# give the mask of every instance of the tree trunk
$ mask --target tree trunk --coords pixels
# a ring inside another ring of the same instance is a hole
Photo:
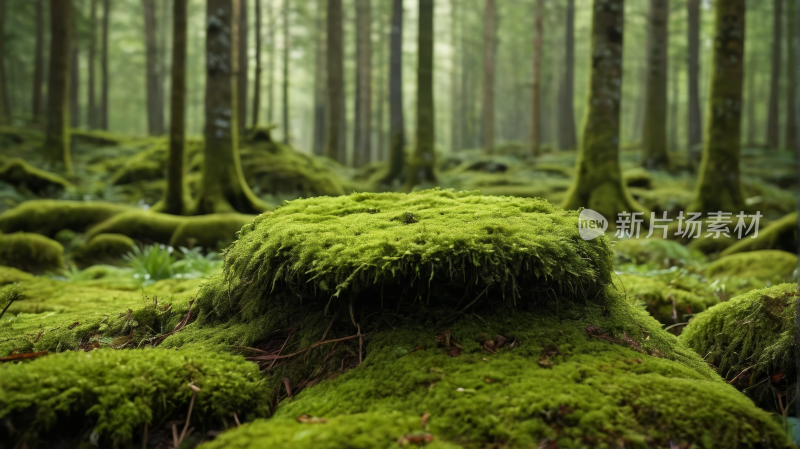
[[[236,76],[238,67],[238,20],[240,4],[238,0],[207,0],[206,59],[205,124],[204,134],[205,138],[204,157],[201,186],[197,203],[196,213],[203,214],[238,211],[244,213],[257,213],[264,210],[265,206],[253,193],[245,182],[238,153],[237,109]]]
[[[260,104],[261,88],[261,73],[262,69],[261,60],[261,45],[262,41],[261,36],[262,25],[261,21],[262,17],[261,12],[261,0],[255,0],[255,28],[254,37],[256,45],[256,52],[254,80],[253,85],[252,120],[252,128],[255,129],[258,125]]]
[[[451,22],[452,55],[450,83],[451,83],[450,98],[451,119],[450,140],[451,152],[458,152],[461,148],[461,133],[459,120],[460,116],[461,99],[459,93],[459,73],[458,68],[460,63],[459,58],[464,49],[459,47],[458,25],[460,25],[460,0],[451,0],[452,17]]]
[[[402,178],[405,162],[405,136],[403,110],[402,85],[402,43],[403,21],[403,0],[392,0],[391,30],[390,41],[389,94],[389,106],[390,118],[388,168],[387,174],[382,181],[383,184],[392,185],[398,182],[404,182]]]
[[[110,0],[103,0],[103,13],[102,36],[101,72],[101,102],[99,114],[99,126],[101,130],[109,130],[108,121],[108,90],[109,86],[108,73],[108,32],[109,24]]]
[[[268,18],[269,53],[267,80],[267,121],[268,125],[274,124],[274,80],[276,45],[275,32],[276,20],[274,8],[271,6],[273,2],[268,2],[267,14]]]
[[[696,150],[702,143],[702,120],[699,97],[699,45],[700,23],[700,0],[687,0],[688,44],[687,60],[688,102],[688,121],[687,125],[688,133],[688,143],[690,159],[695,160],[699,160],[701,152]]]
[[[584,122],[583,136],[576,163],[576,178],[566,196],[564,209],[590,208],[603,215],[612,227],[618,212],[644,211],[642,207],[633,200],[622,180],[619,158],[620,103],[623,52],[624,0],[594,0],[592,17],[590,54],[594,55],[591,68],[588,100]]]
[[[371,156],[371,47],[371,19],[370,0],[356,0],[356,84],[355,107],[354,148],[354,167],[361,167],[370,162]]]
[[[792,34],[793,44],[790,50],[793,54],[793,61],[796,65],[794,75],[790,81],[796,84],[800,83],[800,8],[797,8],[794,0],[791,0],[790,10],[794,21],[794,29]],[[795,413],[796,417],[800,420],[800,384],[800,301],[796,300],[794,350],[796,374]],[[800,104],[795,92],[793,108],[794,112],[794,118],[799,122],[794,124],[795,133],[800,133]],[[793,137],[795,147],[798,179],[800,179],[800,136],[795,135]],[[800,214],[800,183],[797,183],[796,193],[798,213]],[[800,276],[800,237],[797,240],[797,249],[798,261],[797,272]],[[797,283],[797,294],[796,298],[800,298],[800,278]],[[797,220],[797,235],[800,236],[800,220]]]
[[[345,151],[341,145],[342,117],[344,89],[343,82],[343,58],[342,25],[342,0],[328,0],[327,15],[327,52],[328,104],[326,142],[325,155],[342,163],[345,161]]]
[[[795,148],[796,138],[796,126],[795,122],[796,118],[796,113],[794,106],[796,91],[796,87],[794,78],[795,62],[795,49],[796,31],[794,22],[796,11],[796,0],[787,0],[787,27],[786,31],[787,39],[787,78],[786,107],[787,113],[785,131],[785,147],[790,150]]]
[[[698,212],[725,211],[737,212],[744,209],[745,205],[740,180],[739,162],[740,156],[740,122],[742,98],[743,63],[745,35],[745,0],[728,0],[714,2],[715,24],[709,104],[706,126],[707,133],[700,170],[700,176],[694,200],[687,210]]]
[[[532,85],[531,108],[530,140],[531,154],[534,158],[538,156],[540,140],[540,105],[541,71],[542,39],[542,26],[543,0],[536,0],[536,8],[534,22],[534,28],[532,72],[533,80]]]
[[[169,152],[167,170],[167,185],[164,202],[164,212],[177,215],[184,215],[190,202],[184,179],[184,163],[186,92],[186,64],[187,42],[187,0],[173,0],[173,40],[172,47],[170,117]]]
[[[282,111],[283,133],[283,140],[286,145],[290,144],[289,102],[289,50],[290,46],[289,23],[289,0],[284,0],[283,11],[283,69],[282,92]]]
[[[0,125],[3,125],[11,123],[11,118],[7,104],[9,92],[7,90],[5,63],[5,32],[6,0],[0,0],[0,105],[2,107],[0,111]]]
[[[776,149],[780,146],[779,137],[779,109],[780,81],[781,50],[782,42],[781,30],[782,22],[782,5],[784,0],[773,0],[772,49],[769,102],[768,109],[766,142],[767,148]]]
[[[37,0],[35,7],[36,11],[35,16],[35,42],[34,65],[32,103],[32,119],[33,123],[43,123],[43,94],[42,90],[44,66],[44,7],[43,0]]]
[[[70,140],[68,126],[68,96],[70,65],[70,54],[72,35],[72,0],[50,0],[51,22],[51,35],[48,89],[47,127],[43,152],[48,161],[58,170],[61,169],[69,175],[73,174],[70,155]]]
[[[756,73],[756,63],[757,53],[751,51],[751,55],[748,59],[748,66],[745,75],[747,86],[746,108],[747,120],[747,145],[752,146],[756,145],[756,132],[757,128],[756,121],[755,106],[757,102],[755,86]]]
[[[159,111],[163,108],[159,101],[159,79],[157,67],[158,63],[158,54],[156,42],[156,35],[155,0],[142,0],[143,10],[144,15],[146,59],[146,85],[147,109],[148,135],[159,135],[163,133],[163,120],[159,120],[160,116]]]
[[[326,103],[325,98],[327,94],[326,87],[326,60],[325,15],[326,0],[318,0],[317,8],[316,29],[316,46],[314,80],[314,119],[313,152],[317,155],[322,155],[325,147],[326,113]]]
[[[642,165],[648,169],[667,169],[669,163],[667,149],[667,109],[668,69],[668,42],[669,0],[650,0],[648,19],[646,58],[645,99],[644,122],[642,134]]]
[[[89,42],[88,67],[87,102],[87,124],[90,129],[97,127],[97,108],[95,94],[95,71],[96,49],[96,40],[97,8],[97,0],[91,0],[90,13],[91,35]]]
[[[70,126],[76,128],[80,126],[80,116],[79,93],[80,80],[79,63],[79,50],[76,29],[77,31],[75,12],[73,12],[73,21],[71,24],[72,28],[71,55],[69,83],[69,96]]]
[[[386,56],[387,40],[386,13],[386,9],[380,9],[381,12],[377,21],[378,35],[378,39],[377,43],[378,49],[377,57],[378,61],[377,68],[377,78],[375,84],[379,93],[375,96],[376,104],[376,124],[374,127],[376,138],[376,160],[381,161],[386,161],[387,152],[385,146],[385,136],[384,115],[388,93],[388,84],[386,75],[388,66]],[[380,4],[383,8],[392,6],[390,2],[381,2]]]
[[[248,25],[247,0],[240,0],[240,11],[238,27],[239,32],[238,39],[239,44],[238,55],[237,91],[238,97],[237,103],[238,109],[238,131],[244,135],[246,134],[247,124],[247,107],[248,67]],[[261,0],[254,0],[258,3]]]
[[[577,144],[574,115],[573,101],[574,93],[574,19],[575,11],[574,0],[567,0],[566,15],[566,22],[564,40],[564,57],[565,68],[564,75],[561,82],[558,111],[559,119],[559,135],[558,140],[559,144],[559,148],[563,150],[576,148]]]
[[[485,150],[489,152],[493,152],[494,142],[494,86],[495,64],[494,50],[495,50],[495,0],[486,0],[484,18],[483,55],[483,84],[482,107],[482,145]]]
[[[434,0],[419,0],[419,15],[417,81],[417,99],[416,106],[417,118],[414,153],[409,163],[405,186],[408,190],[421,183],[436,183],[435,166],[435,127],[433,82],[434,24]]]

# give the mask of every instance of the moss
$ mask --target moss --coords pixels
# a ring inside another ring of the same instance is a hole
[[[798,235],[797,212],[794,212],[783,217],[760,229],[757,238],[746,237],[722,251],[722,256],[748,251],[775,249],[792,252],[797,250]]]
[[[137,209],[115,215],[91,228],[86,235],[86,239],[91,239],[100,234],[107,233],[121,234],[146,243],[156,242],[168,244],[176,229],[185,221],[184,217]]]
[[[192,393],[188,385],[193,384],[201,390],[196,397],[191,418],[194,427],[217,426],[237,412],[243,416],[258,414],[265,399],[258,387],[260,376],[257,367],[235,356],[207,353],[198,350],[172,351],[157,349],[120,351],[108,349],[100,349],[88,353],[72,352],[47,356],[26,364],[0,366],[0,417],[16,429],[25,429],[24,435],[5,435],[6,442],[45,440],[48,434],[79,433],[72,426],[79,426],[83,432],[93,430],[106,444],[130,440],[134,433],[139,434],[145,423],[150,423],[153,430],[171,419],[185,419]]]
[[[56,194],[72,186],[66,179],[56,174],[45,171],[32,166],[20,158],[14,158],[7,161],[0,169],[0,180],[8,183],[20,188],[25,188],[37,195],[42,196],[46,194]]]
[[[80,266],[87,266],[99,263],[111,263],[120,260],[122,256],[131,250],[135,244],[134,240],[122,234],[105,233],[96,235],[85,244],[77,248],[73,254],[73,258]]]
[[[695,265],[703,261],[703,255],[692,251],[676,241],[652,238],[654,239],[628,239],[617,242],[614,247],[617,263],[621,263],[632,262],[638,264],[648,264],[658,268],[667,268],[677,265]]]
[[[53,270],[63,267],[63,248],[60,243],[38,234],[19,232],[17,233],[0,235],[0,265],[4,265],[35,273]]]
[[[534,170],[546,173],[552,175],[559,176],[565,178],[572,178],[574,175],[574,169],[563,165],[550,163],[538,163]]]
[[[622,175],[625,183],[628,187],[634,187],[647,189],[651,189],[653,180],[651,173],[642,168],[633,168],[624,171]]]
[[[648,276],[629,274],[621,274],[618,281],[629,298],[636,301],[641,301],[650,315],[663,324],[672,324],[678,322],[686,322],[684,315],[699,313],[718,303],[718,299],[709,291],[705,290],[699,282],[686,279],[679,279],[673,276]]]
[[[724,286],[725,290],[731,294],[743,293],[753,289],[787,282],[792,280],[792,276],[798,266],[798,260],[796,255],[781,250],[761,250],[734,254],[720,258],[708,266],[706,270],[706,277],[710,280]]]
[[[94,146],[117,146],[131,138],[118,134],[106,131],[98,130],[92,130],[70,129],[71,138],[73,139],[78,143]]]
[[[796,375],[794,355],[796,284],[782,284],[770,288],[755,290],[719,304],[696,316],[681,334],[680,340],[700,354],[704,355],[704,359],[716,367],[719,374],[736,385],[739,389],[754,386],[750,393],[760,406],[779,413],[769,382],[755,386],[767,377],[779,373],[784,377],[774,385],[783,391],[794,391],[793,386],[785,384],[794,382]]]
[[[169,245],[190,247],[199,246],[206,248],[224,248],[233,242],[238,231],[253,220],[254,216],[234,213],[228,214],[217,214],[185,218],[183,223],[176,228],[169,240]]]
[[[63,229],[68,229],[78,232],[84,231],[87,227],[105,220],[119,213],[132,210],[133,207],[103,202],[94,202],[51,200],[33,200],[24,203],[12,209],[0,214],[0,231],[7,233],[19,231],[34,232],[49,236],[53,236]]]
[[[23,281],[27,281],[33,279],[33,275],[15,268],[3,266],[0,266],[0,286],[4,286],[8,284],[17,283]]]

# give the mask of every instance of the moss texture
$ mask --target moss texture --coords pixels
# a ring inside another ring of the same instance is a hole
[[[734,254],[723,257],[715,261],[708,266],[705,273],[710,282],[714,282],[725,289],[728,294],[735,295],[747,292],[752,290],[792,281],[793,275],[798,266],[796,255],[781,250],[760,250]]]
[[[18,188],[25,188],[37,195],[42,196],[50,194],[56,194],[72,186],[66,179],[59,175],[42,170],[32,166],[20,158],[14,158],[9,160],[0,167],[0,180],[16,186]]]
[[[120,260],[123,255],[127,253],[133,248],[135,244],[134,240],[122,234],[106,233],[94,235],[87,243],[75,249],[72,255],[73,259],[81,266],[86,266],[103,263],[112,263]]]
[[[797,211],[771,223],[766,227],[760,229],[757,238],[746,237],[723,250],[721,254],[725,256],[741,252],[771,249],[777,249],[794,253],[797,249],[798,236]]]
[[[652,238],[650,239],[628,239],[619,241],[615,244],[614,249],[616,256],[616,262],[621,263],[632,262],[638,264],[647,264],[659,268],[667,268],[677,265],[693,265],[699,263],[704,259],[704,255],[692,251],[685,246],[677,242],[671,240],[657,239]]]
[[[644,303],[647,312],[662,324],[672,324],[686,321],[683,315],[699,313],[720,302],[711,292],[704,289],[697,280],[666,275],[662,276],[642,276],[630,274],[621,274],[618,279],[628,298]]]
[[[0,266],[0,286],[4,286],[8,284],[17,283],[23,281],[27,281],[33,279],[33,275],[15,268],[3,266]]]
[[[741,389],[753,386],[750,394],[761,407],[777,412],[781,412],[771,387],[778,387],[779,391],[792,391],[793,386],[785,384],[796,379],[794,355],[794,324],[797,289],[796,284],[782,284],[770,288],[755,290],[719,304],[696,316],[681,334],[680,340],[703,356],[705,360],[715,366],[719,374]],[[783,373],[776,382],[770,381],[759,384],[765,377]]]
[[[61,244],[44,236],[37,234],[20,232],[0,235],[0,264],[24,270],[29,272],[40,273],[45,271],[58,269],[64,267],[63,254],[63,248]]]
[[[129,206],[102,202],[65,201],[61,200],[34,200],[27,201],[12,209],[0,214],[0,231],[7,233],[19,231],[34,232],[51,237],[63,229],[81,232],[90,226],[103,221],[119,213],[136,209]]]

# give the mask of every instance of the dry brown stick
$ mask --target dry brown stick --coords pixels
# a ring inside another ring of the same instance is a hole
[[[238,428],[241,425],[239,420],[238,417],[237,413],[234,410],[233,414],[234,420]]]
[[[285,387],[289,398],[292,398],[291,382],[289,378],[284,378],[283,381]]]
[[[196,396],[200,389],[192,384],[189,384],[189,386],[193,391],[187,416],[185,424],[178,441],[178,447],[182,442],[187,434],[188,429],[193,408],[193,404]]]
[[[142,449],[147,449],[148,433],[148,422],[145,422],[144,432],[142,444]]]
[[[360,324],[357,325],[357,326],[359,341],[359,367],[362,363],[362,357],[363,341],[363,337],[360,331]]]
[[[275,360],[289,358],[303,353],[318,346],[325,344],[348,340],[359,337],[359,334],[346,337],[319,342],[304,349],[298,352],[286,355],[276,355],[259,349],[243,346],[236,346],[236,348],[245,349],[265,354],[264,356],[258,356],[246,358],[252,360]]]
[[[323,341],[329,332],[335,320],[338,316],[340,309],[337,309],[337,310],[328,326],[323,334],[323,335],[319,341]]]
[[[20,360],[34,359],[49,353],[49,351],[43,351],[41,352],[27,353],[11,355],[6,357],[0,358],[0,363],[4,362]]]
[[[173,423],[172,426],[174,448],[177,449],[179,448],[179,442],[176,424]]]
[[[283,350],[288,342],[296,331],[300,326],[304,320],[308,313],[307,309],[305,313],[299,323],[289,330],[289,334],[277,354],[279,355]],[[277,359],[274,359],[270,365],[267,369],[268,371],[272,369]]]

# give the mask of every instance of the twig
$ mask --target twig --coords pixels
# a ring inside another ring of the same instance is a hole
[[[285,387],[289,398],[292,398],[291,382],[289,378],[284,378],[283,381]]]
[[[678,323],[665,327],[664,330],[668,330],[672,328],[678,327],[679,326],[683,326],[689,324],[689,322],[685,322],[683,323]]]
[[[359,341],[359,366],[361,366],[362,362],[363,339],[363,337],[360,331],[360,324],[357,325],[357,326]]]
[[[246,358],[249,360],[275,360],[293,357],[321,345],[331,343],[348,340],[359,337],[359,334],[347,337],[319,342],[304,349],[298,352],[286,355],[277,355],[255,348],[243,346],[235,346],[238,348],[245,349],[261,353],[266,355]]]
[[[185,425],[178,440],[177,439],[176,449],[178,448],[184,439],[188,435],[187,433],[193,408],[193,404],[195,400],[197,393],[201,391],[199,388],[192,384],[189,384],[189,386],[193,391],[186,420]]]
[[[27,353],[11,355],[6,357],[0,358],[0,363],[4,362],[20,360],[34,359],[49,353],[49,351],[43,351],[41,352]]]
[[[322,336],[320,340],[321,341],[323,341],[329,332],[335,320],[338,316],[340,309],[337,309],[337,310],[328,326]]]
[[[234,420],[238,428],[241,425],[239,420],[238,417],[237,413],[234,410],[233,414]]]
[[[173,423],[172,426],[174,448],[177,449],[179,448],[180,442],[178,438],[177,428],[175,423]]]

